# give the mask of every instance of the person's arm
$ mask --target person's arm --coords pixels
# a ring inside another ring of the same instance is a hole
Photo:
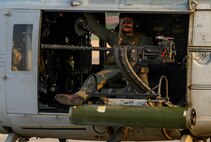
[[[113,45],[117,44],[118,37],[118,33],[115,32],[108,29],[103,25],[99,24],[97,20],[93,14],[85,13],[84,14],[84,15],[88,24],[89,27],[92,33],[98,36],[100,39],[105,41],[108,42],[109,45]]]

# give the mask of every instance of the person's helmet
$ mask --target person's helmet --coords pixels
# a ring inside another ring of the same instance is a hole
[[[139,28],[139,22],[136,21],[138,21],[137,18],[138,18],[137,14],[133,13],[121,13],[120,12],[119,17],[120,20],[124,18],[132,18],[133,20],[134,26],[134,30],[138,30],[136,29]],[[119,25],[114,29],[117,31],[119,27]]]
[[[135,14],[131,13],[120,13],[119,18],[131,18],[135,19],[136,15],[135,17]]]

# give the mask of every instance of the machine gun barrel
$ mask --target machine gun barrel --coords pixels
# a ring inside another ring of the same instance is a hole
[[[177,129],[182,128],[191,128],[195,125],[196,117],[195,110],[191,108],[181,107],[145,107],[135,106],[113,105],[83,105],[81,106],[76,106],[72,108],[70,108],[70,115],[71,121],[73,124],[82,125],[88,125],[111,126],[126,126],[130,127],[155,128],[173,128]]]
[[[51,44],[42,44],[41,47],[43,49],[56,49],[71,50],[83,50],[98,51],[113,51],[114,49],[112,48],[98,47],[81,46],[69,45],[65,45]]]

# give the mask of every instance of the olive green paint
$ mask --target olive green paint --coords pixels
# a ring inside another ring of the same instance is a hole
[[[112,126],[138,126],[148,128],[186,128],[188,127],[186,121],[187,116],[188,108],[180,107],[149,107],[131,106],[127,106],[107,105],[83,105],[81,106],[77,106],[72,109],[72,116],[71,121],[73,124],[88,125]]]

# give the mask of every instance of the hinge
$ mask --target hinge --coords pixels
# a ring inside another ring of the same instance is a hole
[[[189,0],[189,9],[192,11],[194,11],[196,8],[198,4],[198,0]]]
[[[4,10],[4,15],[6,16],[10,16],[11,14],[9,9],[5,9],[7,10]]]

